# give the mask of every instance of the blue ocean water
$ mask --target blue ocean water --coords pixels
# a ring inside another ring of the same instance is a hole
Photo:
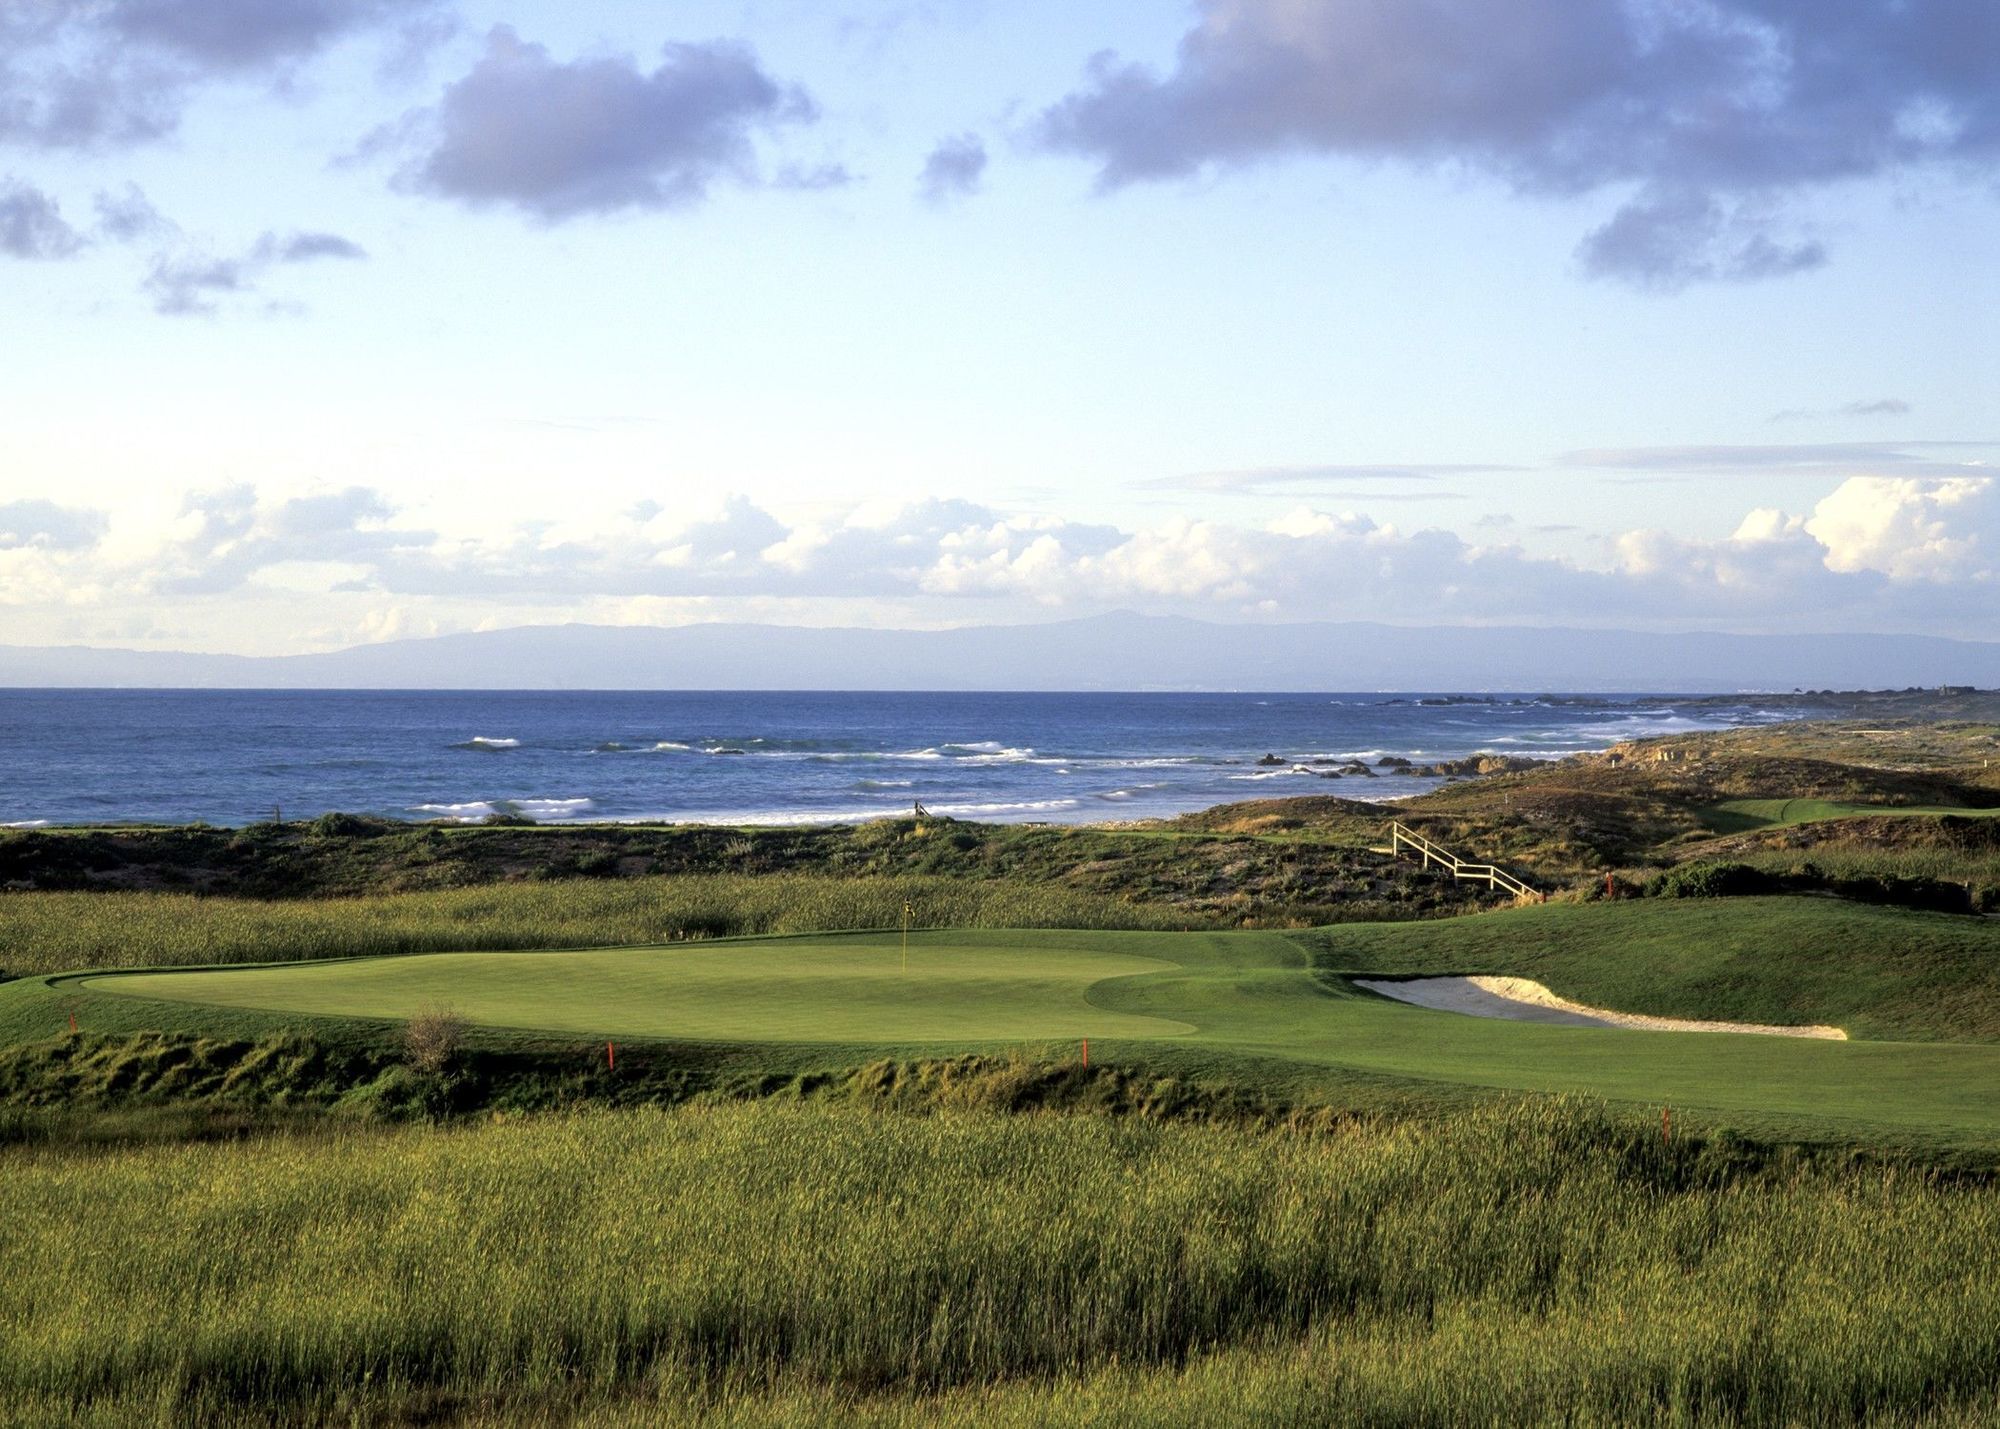
[[[1385,799],[1432,787],[1411,777],[1321,779],[1308,760],[1451,759],[1482,751],[1555,757],[1645,735],[1785,718],[1754,704],[1697,707],[1669,698],[1558,696],[1467,702],[1416,694],[1059,694],[149,691],[0,691],[0,825],[136,821],[238,824],[338,810],[403,818],[471,821],[502,811],[549,821],[663,819],[735,823],[834,822],[905,812],[919,799],[933,812],[989,821],[1085,822],[1167,815],[1247,798],[1306,793]]]

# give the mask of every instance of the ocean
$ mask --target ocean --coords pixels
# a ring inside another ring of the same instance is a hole
[[[344,811],[411,820],[474,821],[504,812],[548,822],[669,820],[741,824],[839,822],[907,813],[918,800],[934,813],[987,821],[1093,822],[1164,816],[1250,798],[1313,793],[1386,800],[1435,786],[1379,765],[1387,757],[1430,763],[1485,752],[1553,758],[1648,735],[1773,721],[1798,714],[1741,704],[1621,695],[1286,694],[168,691],[0,690],[0,825],[15,827],[131,821],[231,825]],[[1324,778],[1332,760],[1365,762],[1379,777]]]

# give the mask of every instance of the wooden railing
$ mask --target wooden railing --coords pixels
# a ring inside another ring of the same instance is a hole
[[[1455,880],[1484,883],[1491,889],[1502,889],[1514,893],[1517,898],[1542,902],[1546,896],[1518,877],[1493,864],[1467,862],[1419,833],[1398,822],[1392,822],[1390,852],[1397,856],[1418,856],[1426,868],[1435,865],[1448,871]]]

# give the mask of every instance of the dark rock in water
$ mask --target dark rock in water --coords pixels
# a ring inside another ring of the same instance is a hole
[[[1281,767],[1287,765],[1288,761],[1273,753],[1267,753],[1254,762],[1261,767]]]
[[[1384,768],[1407,768],[1413,763],[1408,758],[1391,755],[1384,757],[1377,761],[1377,767]]]

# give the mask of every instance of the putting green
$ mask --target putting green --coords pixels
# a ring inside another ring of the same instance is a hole
[[[1077,945],[1056,935],[1032,947],[988,947],[921,938],[911,940],[907,973],[896,938],[791,939],[572,952],[440,954],[181,972],[115,975],[84,980],[93,992],[259,1010],[377,1018],[407,1018],[428,1005],[446,1005],[468,1021],[490,1026],[629,1037],[730,1041],[880,1043],[1179,1036],[1195,1029],[1170,1017],[1110,1010],[1092,1002],[1091,989],[1116,979],[1157,972],[1173,965],[1154,957]]]

